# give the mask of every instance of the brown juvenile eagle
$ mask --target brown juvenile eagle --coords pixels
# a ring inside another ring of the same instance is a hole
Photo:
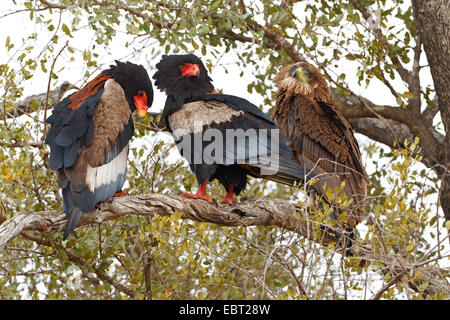
[[[299,62],[281,69],[276,75],[274,80],[275,86],[279,89],[276,95],[276,105],[273,111],[273,118],[275,122],[282,130],[290,142],[290,147],[294,159],[301,165],[312,171],[319,181],[313,186],[315,192],[319,194],[326,201],[336,207],[336,203],[327,197],[325,188],[335,190],[340,187],[343,181],[345,185],[338,195],[345,193],[348,199],[352,199],[350,206],[346,208],[348,215],[348,224],[351,229],[363,219],[365,214],[367,187],[369,180],[362,163],[358,144],[353,134],[353,129],[333,101],[331,92],[325,79],[317,68],[306,62]],[[336,213],[341,214],[342,209],[338,209]]]

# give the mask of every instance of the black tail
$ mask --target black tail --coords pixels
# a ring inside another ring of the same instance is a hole
[[[278,168],[274,174],[270,174],[266,176],[261,176],[261,177],[277,182],[292,186],[300,187],[308,184],[315,176],[315,174],[304,167],[294,162],[290,157],[281,155],[275,160],[278,161]]]

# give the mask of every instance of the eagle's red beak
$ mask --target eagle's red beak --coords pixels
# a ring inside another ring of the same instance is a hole
[[[196,64],[186,63],[182,63],[184,64],[179,67],[180,68],[181,74],[183,77],[186,76],[198,76],[200,72],[200,69],[198,65]]]
[[[136,96],[134,96],[134,101],[138,114],[139,117],[144,117],[147,113],[148,109],[147,102],[147,97],[146,93],[140,90]]]

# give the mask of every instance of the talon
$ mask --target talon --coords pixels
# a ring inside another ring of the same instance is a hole
[[[205,194],[200,194],[202,195],[198,195],[197,198],[200,199],[206,200],[211,203],[214,203],[212,196],[209,196]]]
[[[116,193],[115,192],[114,197],[124,196],[127,195],[127,191],[121,191]]]
[[[206,181],[206,183],[202,185],[200,185],[199,190],[196,194],[189,193],[187,192],[183,192],[182,194],[187,197],[195,199],[201,199],[206,200],[211,203],[215,203],[213,201],[214,199],[210,196],[208,196],[205,192],[208,181]]]
[[[221,204],[227,204],[231,206],[235,204],[237,204],[238,199],[235,196],[234,198],[233,189],[233,185],[229,185],[228,190],[225,197],[223,201],[221,201]]]
[[[190,193],[186,192],[181,193],[183,194],[183,196],[189,197],[195,199],[197,198],[197,195],[195,194]]]
[[[222,201],[219,203],[223,204],[227,204],[231,206],[234,205],[236,205],[238,201],[238,199],[234,197],[230,198],[226,198]]]

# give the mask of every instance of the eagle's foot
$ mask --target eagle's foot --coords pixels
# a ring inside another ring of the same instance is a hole
[[[227,204],[231,206],[237,204],[238,200],[237,198],[232,196],[230,197],[227,195],[224,199],[224,200],[219,203],[223,204]]]
[[[116,193],[115,192],[114,197],[124,196],[127,195],[127,191],[121,191]]]
[[[235,197],[233,192],[234,188],[233,185],[230,184],[228,187],[228,190],[224,199],[221,203],[222,204],[227,204],[231,206],[235,204],[237,204],[238,199]]]
[[[195,194],[190,193],[186,192],[183,192],[183,196],[184,196],[195,199],[201,199],[206,200],[211,203],[214,203],[213,198],[210,196],[202,192],[199,192]]]

